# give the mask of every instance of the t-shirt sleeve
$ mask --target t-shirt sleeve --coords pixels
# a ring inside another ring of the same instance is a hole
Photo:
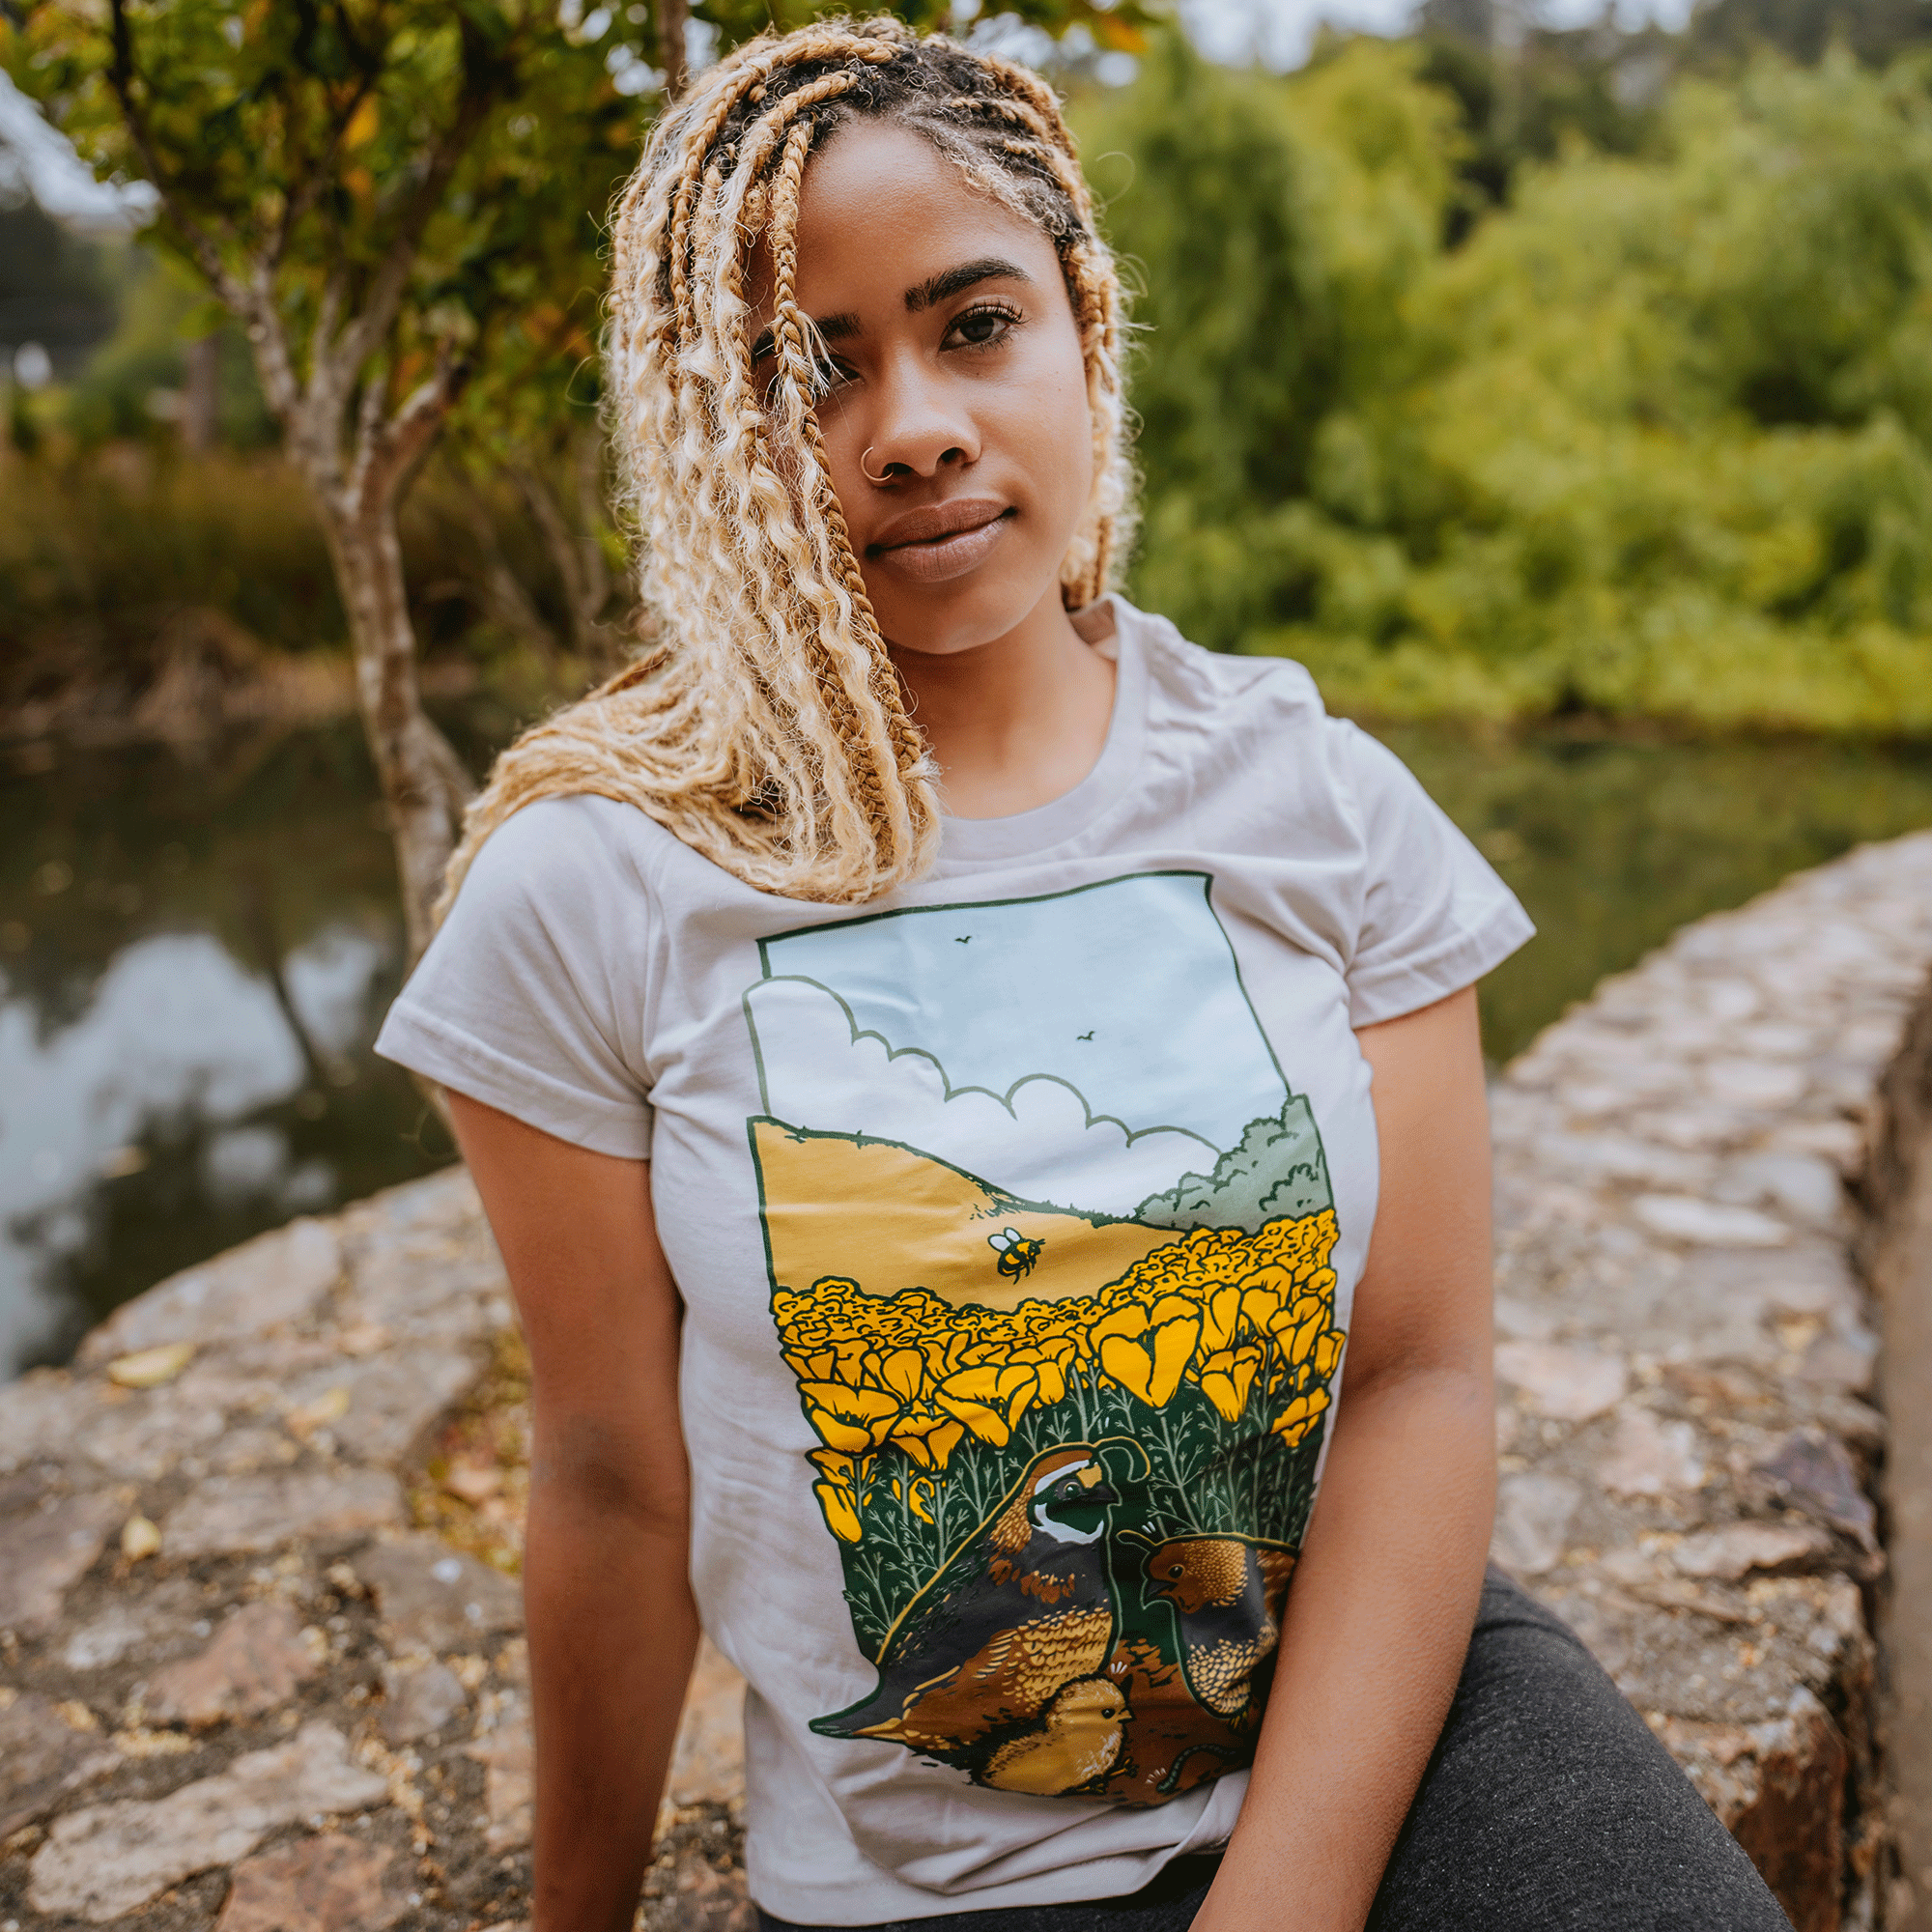
[[[1352,775],[1365,850],[1366,872],[1361,921],[1348,973],[1351,1026],[1370,1025],[1414,1011],[1472,984],[1534,935],[1534,927],[1515,895],[1395,754],[1357,727],[1336,720],[1342,767]]]
[[[643,1053],[650,962],[654,958],[652,899],[634,846],[622,837],[624,807],[589,797],[533,803],[514,815],[483,845],[446,920],[390,1010],[375,1045],[378,1054],[574,1144],[621,1157],[649,1158],[652,1121]]]

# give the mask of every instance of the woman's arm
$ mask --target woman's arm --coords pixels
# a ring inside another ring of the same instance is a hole
[[[689,1480],[677,1398],[680,1301],[654,1230],[647,1164],[581,1150],[474,1100],[451,1093],[453,1122],[508,1269],[534,1365],[533,1465],[524,1575],[536,1749],[533,1932],[627,1932],[632,1923],[698,1634],[689,1583]]]
[[[1453,1696],[1477,1607],[1492,1518],[1494,1483],[1490,1143],[1474,989],[1357,1035],[1372,1068],[1381,1165],[1378,1213],[1350,1324],[1343,1391],[1320,1495],[1290,1594],[1277,1670],[1244,1808],[1194,1932],[1359,1932]]]

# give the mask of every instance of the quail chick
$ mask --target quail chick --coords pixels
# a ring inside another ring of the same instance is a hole
[[[1039,1728],[1002,1744],[988,1758],[981,1781],[996,1788],[1040,1795],[1057,1795],[1076,1789],[1109,1773],[1122,1753],[1123,1725],[1131,1719],[1131,1712],[1122,1689],[1103,1678],[1084,1678],[1063,1687],[1046,1708]]]

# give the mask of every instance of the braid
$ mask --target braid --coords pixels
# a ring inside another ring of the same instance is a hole
[[[1063,601],[1076,611],[1101,595],[1127,542],[1132,476],[1124,452],[1119,284],[1056,97],[1038,75],[939,36],[918,39],[889,15],[861,23],[834,20],[748,43],[702,75],[659,125],[615,209],[607,395],[622,471],[618,516],[638,551],[649,647],[599,690],[526,733],[501,757],[469,815],[438,912],[445,910],[483,839],[525,803],[584,792],[637,805],[695,850],[758,890],[825,902],[860,902],[924,873],[936,856],[940,820],[932,765],[888,654],[832,478],[816,407],[823,345],[796,303],[798,210],[810,156],[835,129],[859,118],[894,122],[923,137],[982,189],[1053,240],[1080,336],[1094,434],[1094,484],[1061,571]],[[763,393],[753,375],[746,269],[760,237],[772,259],[774,376]]]

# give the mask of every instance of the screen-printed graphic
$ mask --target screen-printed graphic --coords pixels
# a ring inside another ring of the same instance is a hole
[[[1251,1758],[1345,1334],[1335,1324],[1335,1221],[1325,1157],[1307,1101],[1292,1093],[1247,999],[1204,873],[1141,874],[1045,897],[908,910],[803,929],[763,943],[763,977],[745,996],[766,1111],[751,1121],[779,1340],[816,1435],[814,1495],[840,1551],[855,1637],[878,1682],[857,1704],[812,1721],[823,1736],[887,1740],[995,1788],[1156,1804]]]

